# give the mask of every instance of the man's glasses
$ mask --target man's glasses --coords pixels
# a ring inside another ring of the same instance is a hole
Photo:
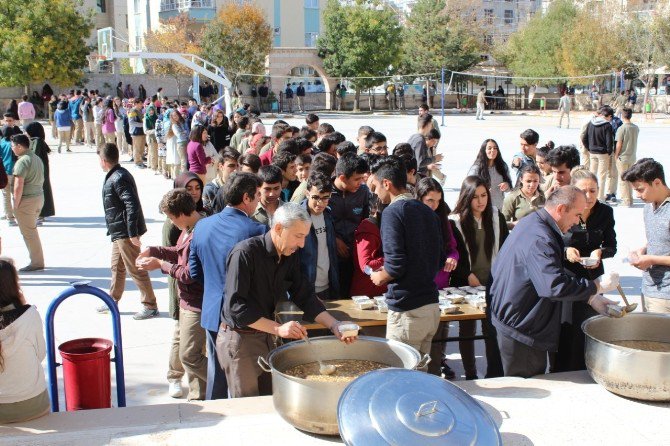
[[[314,195],[310,196],[310,199],[314,200],[316,203],[320,203],[329,201],[331,199],[331,195],[323,196]]]

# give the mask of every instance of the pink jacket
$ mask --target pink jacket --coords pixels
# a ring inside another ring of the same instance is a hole
[[[20,120],[27,119],[35,119],[35,109],[32,103],[25,101],[18,103],[18,115]]]
[[[187,151],[189,166],[189,171],[198,174],[202,175],[206,173],[206,168],[207,164],[212,160],[206,156],[203,145],[199,143],[194,141],[190,141],[187,146]]]

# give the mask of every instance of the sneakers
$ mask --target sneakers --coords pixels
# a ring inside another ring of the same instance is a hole
[[[147,166],[143,163],[139,163],[135,165],[137,166],[136,167],[140,169],[145,169]]]
[[[179,381],[172,381],[174,382],[169,382],[169,396],[173,398],[179,398],[183,397],[183,390],[181,386],[181,382]]]
[[[105,304],[102,305],[96,308],[96,312],[100,314],[107,314],[110,312],[109,307]]]
[[[159,316],[159,312],[158,309],[153,309],[144,307],[141,311],[140,311],[133,316],[133,319],[138,320],[143,320],[148,319]]]
[[[23,267],[18,270],[20,272],[30,272],[44,270],[44,266],[26,265],[28,266]]]
[[[18,224],[15,219],[8,219],[8,225],[14,227],[18,226]]]

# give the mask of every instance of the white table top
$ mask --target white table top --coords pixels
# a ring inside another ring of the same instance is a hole
[[[86,411],[57,413],[29,422],[0,427],[0,445],[6,445],[116,445],[203,445],[215,443],[241,445],[321,445],[342,443],[339,438],[312,436],[299,431],[288,424],[274,411],[271,397],[251,398]],[[623,398],[610,393],[592,381],[585,371],[541,376],[533,379],[505,378],[456,383],[483,404],[499,425],[505,445],[643,445],[670,445],[670,404],[640,402]]]

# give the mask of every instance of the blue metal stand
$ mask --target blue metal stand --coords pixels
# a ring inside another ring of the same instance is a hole
[[[53,324],[56,310],[65,299],[78,294],[91,294],[101,299],[108,307],[112,316],[114,345],[114,356],[112,360],[115,364],[117,391],[117,407],[126,407],[122,341],[121,334],[120,314],[115,302],[107,293],[96,287],[88,286],[88,282],[83,282],[76,282],[70,287],[61,292],[51,303],[46,313],[45,322],[47,357],[47,378],[49,382],[48,387],[52,412],[59,412],[58,389],[56,367],[62,365],[56,362],[55,351],[55,340]]]

